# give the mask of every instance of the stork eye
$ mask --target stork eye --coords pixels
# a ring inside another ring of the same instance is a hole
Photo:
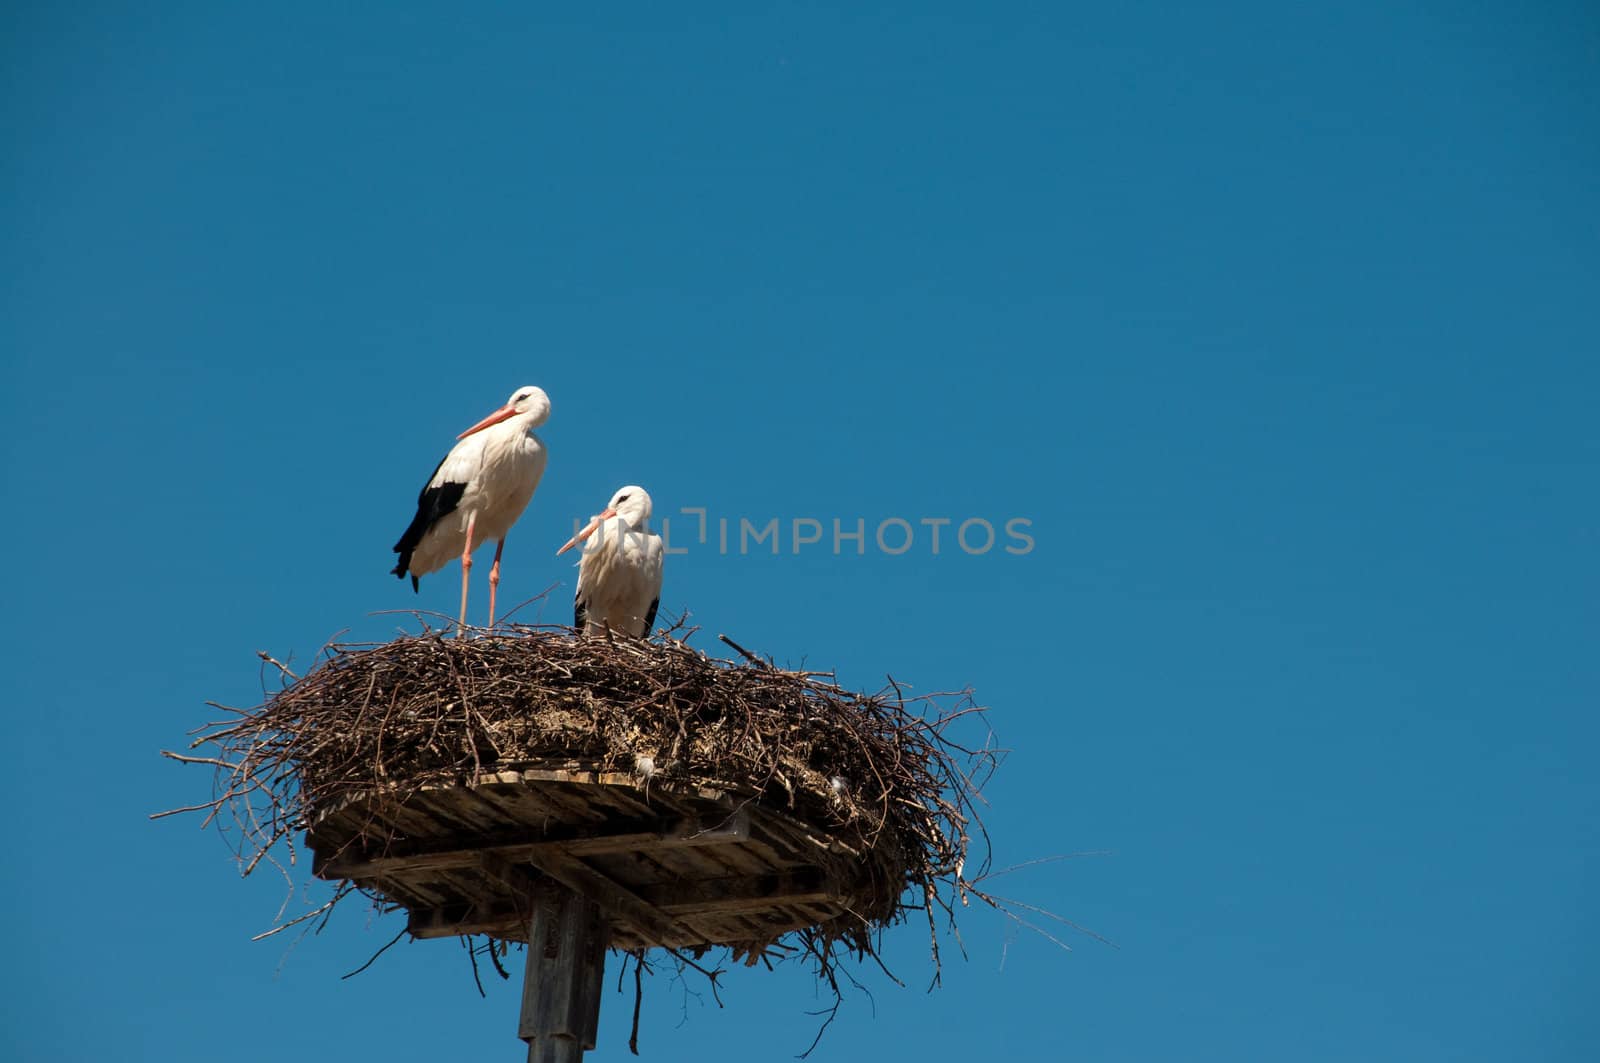
[[[621,495],[617,500],[617,504],[621,504],[627,500],[629,496],[627,495]]]

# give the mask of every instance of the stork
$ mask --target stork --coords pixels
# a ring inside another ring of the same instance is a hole
[[[452,557],[460,556],[462,569],[460,633],[465,634],[471,553],[489,539],[498,541],[489,577],[490,591],[489,625],[493,626],[501,559],[506,535],[527,506],[545,470],[547,454],[543,443],[533,430],[547,421],[552,404],[543,389],[526,385],[514,391],[505,404],[462,433],[419,493],[416,516],[392,549],[400,556],[392,573],[401,579],[409,572],[415,591],[421,577],[442,568]]]
[[[587,635],[615,630],[637,637],[648,637],[658,609],[663,577],[664,542],[650,530],[647,523],[652,511],[651,497],[642,487],[631,485],[618,489],[607,506],[557,551],[557,556],[584,542],[575,601],[574,627]]]

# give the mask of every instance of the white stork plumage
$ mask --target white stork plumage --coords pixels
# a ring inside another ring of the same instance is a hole
[[[651,497],[642,487],[631,485],[619,488],[603,511],[593,516],[588,524],[557,551],[558,555],[584,542],[575,601],[574,627],[587,634],[620,632],[637,637],[649,636],[658,609],[663,577],[664,544],[661,538],[649,530],[648,521],[652,511]]]
[[[392,549],[401,556],[391,573],[402,578],[409,572],[415,591],[420,577],[442,568],[450,559],[459,556],[462,564],[461,631],[465,632],[471,552],[492,538],[498,542],[490,574],[490,627],[493,623],[501,557],[506,535],[527,506],[545,470],[547,453],[534,429],[546,423],[551,407],[547,394],[536,386],[517,388],[504,405],[461,434],[419,494],[416,516]]]

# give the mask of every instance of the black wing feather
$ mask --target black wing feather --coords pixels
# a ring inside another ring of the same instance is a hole
[[[658,595],[652,602],[647,610],[642,637],[648,638],[652,632],[660,601]]]
[[[404,578],[410,566],[413,553],[425,535],[437,522],[456,510],[467,487],[465,482],[445,482],[435,486],[431,483],[446,459],[442,459],[419,494],[417,513],[392,550],[400,555],[396,567],[390,571],[399,578]],[[414,592],[419,584],[418,577],[412,576]]]
[[[587,609],[586,604],[581,597],[575,597],[574,606],[574,622],[573,626],[581,633],[585,627],[587,614]]]

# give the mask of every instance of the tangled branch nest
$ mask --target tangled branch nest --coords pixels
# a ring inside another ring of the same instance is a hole
[[[332,644],[304,679],[262,654],[283,673],[284,686],[252,710],[227,709],[230,718],[201,727],[189,753],[163,755],[215,768],[212,799],[177,812],[198,812],[228,835],[246,876],[265,864],[278,867],[292,883],[298,836],[326,809],[380,789],[400,799],[427,786],[467,782],[499,769],[572,764],[686,780],[784,811],[871,855],[862,898],[848,917],[793,932],[748,956],[748,962],[784,955],[804,956],[837,994],[837,959],[877,957],[877,934],[918,910],[926,912],[937,983],[940,922],[973,897],[995,903],[974,886],[990,865],[978,807],[979,788],[1000,760],[985,727],[978,746],[955,741],[956,722],[981,723],[983,711],[966,691],[911,696],[892,679],[876,693],[859,693],[840,687],[831,673],[783,669],[745,652],[741,663],[711,657],[687,645],[681,624],[658,641],[579,639],[566,628],[509,624],[464,640],[431,630],[380,644]],[[394,899],[346,883],[325,906],[280,923],[270,933],[329,913],[350,892],[365,892],[381,907],[394,908]],[[974,839],[983,855],[967,869]]]

